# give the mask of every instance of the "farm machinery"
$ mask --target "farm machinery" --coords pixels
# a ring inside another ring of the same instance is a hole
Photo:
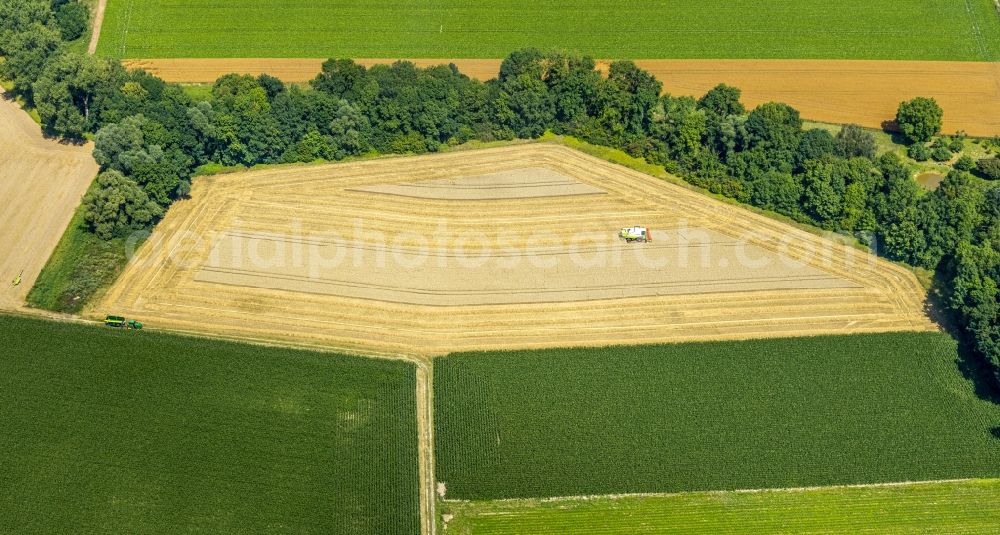
[[[648,228],[637,226],[620,229],[619,237],[630,243],[633,242],[651,242],[651,235]]]
[[[127,319],[121,316],[114,316],[110,315],[105,318],[104,322],[105,326],[116,328],[122,328],[130,330],[140,330],[144,327],[142,323],[134,319]]]

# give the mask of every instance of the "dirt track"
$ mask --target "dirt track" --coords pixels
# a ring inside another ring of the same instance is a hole
[[[769,101],[783,101],[799,109],[807,119],[837,123],[856,123],[875,128],[894,117],[899,102],[917,96],[933,96],[945,110],[944,132],[950,133],[961,129],[972,135],[989,136],[1000,134],[1000,63],[920,61],[792,60],[636,60],[638,65],[654,74],[671,94],[699,96],[722,81],[743,89],[743,102],[750,107]],[[305,82],[314,78],[322,63],[322,59],[157,59],[125,61],[128,66],[144,68],[169,81],[207,83],[228,72],[269,73],[290,82]],[[454,62],[464,74],[484,80],[495,77],[499,70],[500,60],[419,59],[411,61],[423,66]],[[359,63],[369,65],[391,61],[382,59],[358,59]]]
[[[107,0],[98,0],[97,4],[94,9],[92,15],[93,19],[91,35],[88,46],[88,54],[95,54],[98,44],[106,8]]]
[[[22,109],[0,92],[0,199],[3,205],[0,209],[0,309],[21,308],[28,293],[65,230],[82,196],[97,173],[98,167],[91,155],[92,146],[63,144],[42,137],[40,129]],[[23,270],[21,285],[12,286],[13,279]]]
[[[122,313],[158,327],[315,344],[337,349],[394,354],[434,355],[461,350],[744,338],[815,334],[933,329],[923,312],[923,293],[910,273],[857,251],[660,180],[555,145],[537,144],[476,151],[329,165],[271,169],[196,180],[192,200],[177,203],[93,314]],[[425,199],[358,190],[374,185],[437,181],[541,167],[601,190],[603,194],[491,200]],[[649,266],[626,259],[637,251],[656,259],[655,250],[681,249],[684,232],[695,237],[688,266],[672,251],[665,266]],[[653,243],[628,246],[609,239],[622,225],[645,224],[657,231]],[[583,260],[548,264],[549,252],[581,242]],[[614,259],[614,250],[626,256],[619,269],[587,263],[596,258]],[[498,264],[486,268],[456,263],[483,258]],[[414,264],[422,239],[427,247],[423,265]],[[552,289],[565,293],[557,299],[538,296]],[[381,247],[385,265],[370,255]],[[244,236],[236,247],[231,241],[233,233]],[[511,298],[521,291],[532,299]]]

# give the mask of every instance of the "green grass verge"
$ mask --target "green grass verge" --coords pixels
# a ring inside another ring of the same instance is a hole
[[[418,532],[418,473],[414,367],[407,363],[229,343],[159,334],[0,316],[0,452],[0,533],[273,533],[408,534]]]
[[[599,498],[584,500],[476,502],[443,504],[442,512],[453,516],[445,532],[450,535],[536,535],[747,534],[824,533],[880,534],[946,533],[952,535],[994,533],[1000,516],[1000,480],[975,480],[971,481],[925,483],[902,486],[862,488],[829,488],[799,491],[692,493],[653,497]]]
[[[222,3],[210,0],[178,0],[171,2],[145,2],[134,0],[109,0],[98,51],[103,55],[126,58],[199,57],[326,57],[499,58],[520,47],[572,49],[601,58],[771,58],[969,60],[988,61],[1000,59],[1000,21],[991,0],[802,0],[761,0],[751,3],[722,0],[676,0],[664,3],[651,0],[552,2],[507,0],[473,3],[463,0],[441,0],[402,6],[392,3],[331,0],[294,4],[265,0]]]
[[[793,487],[1000,476],[1000,407],[980,397],[955,363],[966,364],[953,339],[937,332],[881,334],[650,346],[457,354],[434,361],[436,477],[447,485],[447,498],[480,500],[510,498]]]
[[[28,295],[27,304],[32,307],[66,313],[78,313],[105,289],[112,284],[127,263],[130,252],[134,252],[142,244],[142,239],[129,240],[118,238],[106,241],[99,238],[88,229],[83,219],[84,208],[80,206]]]

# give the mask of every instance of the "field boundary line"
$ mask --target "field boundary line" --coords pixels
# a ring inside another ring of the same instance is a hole
[[[93,15],[94,19],[92,27],[92,34],[88,46],[88,54],[93,56],[96,52],[103,23],[104,16],[106,8],[107,0],[99,0]]]
[[[469,503],[483,501],[491,503],[512,503],[536,500],[540,503],[577,502],[601,499],[656,498],[676,497],[697,494],[723,495],[730,494],[789,493],[806,492],[845,489],[862,489],[893,488],[940,484],[980,482],[1000,482],[1000,478],[978,478],[972,477],[935,480],[926,480],[860,484],[850,484],[768,488],[721,490],[699,490],[659,493],[625,493],[563,496],[540,498],[536,497],[491,499],[485,500],[441,499],[446,503]]]

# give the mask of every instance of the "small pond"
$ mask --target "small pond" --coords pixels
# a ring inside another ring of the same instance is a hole
[[[947,175],[937,172],[924,172],[916,175],[916,181],[922,186],[931,190],[936,189]]]

